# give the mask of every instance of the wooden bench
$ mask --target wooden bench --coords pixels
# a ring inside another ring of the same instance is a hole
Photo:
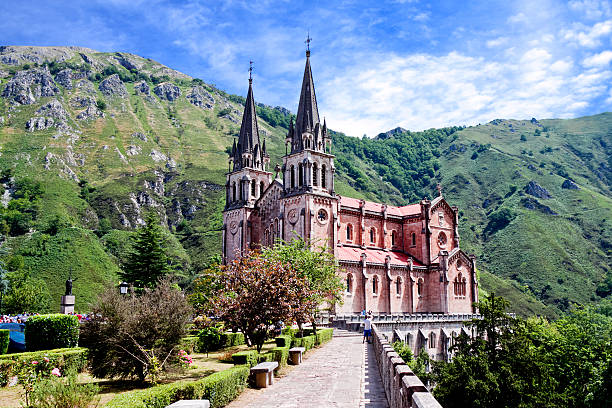
[[[266,388],[274,383],[274,371],[278,366],[278,362],[263,362],[251,368],[250,372],[255,376],[255,383],[258,388]]]
[[[289,352],[290,360],[293,365],[297,365],[301,364],[302,360],[302,356],[305,351],[305,347],[294,347],[289,350]]]

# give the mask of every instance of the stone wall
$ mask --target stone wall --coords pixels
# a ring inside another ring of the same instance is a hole
[[[373,347],[377,363],[389,405],[390,408],[442,408],[425,386],[393,349],[386,339],[374,324],[372,330]]]

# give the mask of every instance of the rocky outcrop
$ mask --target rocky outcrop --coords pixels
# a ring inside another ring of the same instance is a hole
[[[167,82],[159,84],[154,88],[154,93],[159,97],[166,100],[170,101],[174,101],[180,97],[181,93],[180,88],[174,84]]]
[[[167,161],[167,156],[160,152],[154,149],[153,149],[150,154],[151,158],[156,162],[163,161]]]
[[[105,113],[100,110],[99,110],[95,104],[88,106],[85,110],[79,113],[76,118],[79,120],[90,120],[105,117]]]
[[[56,74],[55,79],[56,83],[57,83],[66,89],[70,90],[73,88],[72,81],[72,70],[70,69],[64,69]]]
[[[209,110],[214,108],[215,100],[212,95],[201,86],[196,86],[191,89],[191,92],[187,95],[187,99],[194,105]]]
[[[542,187],[534,181],[531,181],[526,185],[525,190],[526,193],[538,198],[545,199],[550,199],[551,197],[550,193],[544,188]]]
[[[128,54],[124,54],[117,52],[115,58],[122,66],[131,71],[134,70],[139,70],[143,67],[144,63],[129,55]]]
[[[60,127],[65,125],[68,115],[61,103],[54,99],[37,110],[36,114],[40,116],[31,118],[26,124],[26,130],[30,131],[30,132],[47,129],[51,127]]]
[[[133,156],[137,155],[141,153],[142,149],[140,146],[136,145],[131,145],[127,147],[126,154],[129,156]]]
[[[140,81],[134,85],[134,89],[137,95],[138,94],[143,95],[150,96],[150,88],[148,84],[144,81]]]
[[[562,186],[561,186],[563,189],[578,190],[581,188],[575,183],[571,180],[567,179],[562,183]]]
[[[117,74],[113,74],[102,81],[99,86],[100,91],[105,95],[111,97],[119,97],[124,98],[128,96],[127,90],[124,84],[121,80]]]
[[[86,79],[80,79],[76,84],[76,88],[88,94],[95,95],[96,91],[95,90],[94,84],[90,81]]]
[[[525,208],[533,210],[536,210],[548,215],[556,215],[558,214],[549,207],[540,203],[535,199],[531,198],[525,198],[525,197],[521,199],[521,203]]]
[[[59,90],[52,77],[47,67],[43,68],[36,68],[17,72],[14,77],[10,79],[2,93],[2,97],[9,99],[17,104],[26,105],[32,104],[41,97],[48,97],[57,95]]]
[[[96,104],[95,100],[91,97],[86,97],[76,96],[70,100],[70,105],[74,108],[76,109],[81,108],[85,108]]]
[[[137,138],[141,140],[146,142],[148,140],[146,136],[146,135],[142,134],[144,133],[139,132],[135,132],[130,135],[134,138]]]

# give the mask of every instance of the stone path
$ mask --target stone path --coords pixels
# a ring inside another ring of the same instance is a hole
[[[373,352],[373,345],[362,344],[361,334],[336,329],[332,340],[322,348],[312,351],[302,364],[291,370],[285,377],[275,380],[275,384],[268,388],[254,391],[250,390],[227,407],[280,407],[284,408],[303,407],[373,408],[389,408]]]

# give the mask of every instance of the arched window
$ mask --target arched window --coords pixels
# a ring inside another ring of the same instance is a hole
[[[313,184],[314,186],[318,186],[318,167],[317,163],[314,163],[313,166]]]
[[[416,246],[416,233],[413,232],[411,235],[411,244],[412,246]]]
[[[290,173],[291,172],[290,176],[291,182],[291,187],[292,189],[295,188],[295,169],[293,165],[291,167]]]
[[[396,294],[398,295],[402,294],[401,293],[402,280],[401,277],[398,277],[396,281]]]
[[[444,232],[440,232],[438,236],[438,245],[441,247],[445,247],[447,242],[447,238],[445,233]]]
[[[394,229],[391,234],[391,240],[392,246],[395,246],[396,244],[396,232]]]
[[[370,241],[373,245],[375,242],[375,229],[372,227],[370,230]]]
[[[351,224],[347,224],[346,229],[346,237],[347,241],[352,241],[353,233],[353,229]]]
[[[352,282],[353,278],[351,273],[347,274],[346,283],[346,289],[348,293],[352,293]]]
[[[419,278],[417,282],[417,294],[420,298],[423,294],[423,279],[421,278]]]
[[[261,181],[260,184],[260,197],[263,196],[264,191],[265,189],[265,185],[264,181]]]
[[[236,184],[234,181],[232,184],[232,201],[236,201]]]
[[[436,334],[432,332],[429,336],[429,348],[436,348]]]
[[[256,180],[252,180],[251,185],[251,194],[252,198],[255,198],[256,196]]]
[[[321,185],[323,188],[327,188],[326,177],[326,165],[322,165],[321,172]]]
[[[304,174],[303,167],[302,163],[299,163],[298,168],[298,186],[302,186],[303,182],[303,178]]]
[[[374,276],[372,282],[372,288],[373,294],[377,294],[378,292],[378,276]]]
[[[462,284],[461,288],[462,292],[462,296],[466,297],[466,278],[463,278],[462,280]]]

